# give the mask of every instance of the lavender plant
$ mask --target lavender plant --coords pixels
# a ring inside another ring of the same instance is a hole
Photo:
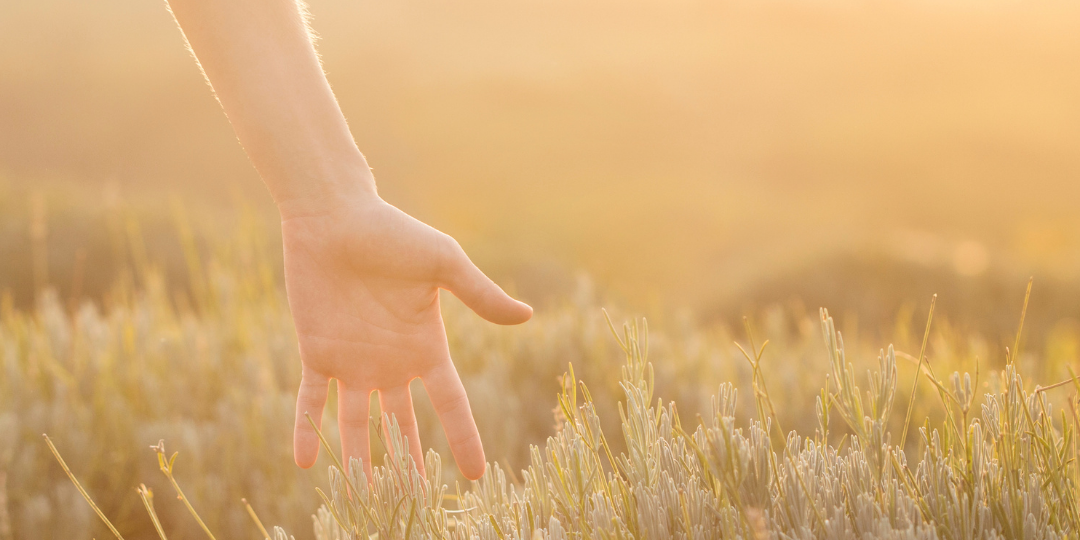
[[[903,449],[894,444],[887,425],[896,397],[896,353],[891,347],[879,354],[879,370],[868,374],[868,392],[860,393],[832,319],[823,310],[821,322],[833,369],[823,398],[844,422],[848,431],[839,445],[830,444],[825,414],[816,440],[791,432],[777,444],[768,436],[775,422],[764,404],[750,424],[738,428],[735,417],[736,389],[730,384],[721,385],[713,401],[713,412],[691,431],[685,428],[674,403],[654,399],[653,368],[646,358],[647,344],[643,327],[627,325],[618,341],[626,356],[620,383],[625,396],[619,411],[625,450],[614,456],[585,384],[568,371],[559,397],[560,429],[542,448],[532,447],[532,462],[515,484],[498,464],[470,490],[455,497],[457,509],[446,509],[437,475],[419,476],[395,430],[391,430],[395,456],[388,467],[375,467],[370,488],[362,477],[347,477],[337,465],[330,468],[333,490],[316,518],[316,539],[364,538],[376,532],[379,538],[544,539],[583,538],[758,538],[1049,539],[1075,537],[1078,531],[1076,497],[1075,414],[1055,416],[1045,390],[1028,391],[1012,365],[1002,373],[1003,391],[988,395],[980,417],[966,419],[974,394],[969,374],[951,376],[951,391],[936,378],[929,383],[940,389],[949,414],[942,427],[919,426],[921,459],[911,466]],[[428,471],[438,471],[438,454],[428,453]]]
[[[170,298],[165,282],[151,269],[139,269],[136,286],[118,289],[110,306],[69,307],[45,293],[32,313],[0,307],[0,537],[88,537],[96,511],[117,523],[106,534],[190,538],[212,531],[222,539],[254,534],[277,540],[289,538],[282,528],[264,530],[254,511],[297,532],[320,501],[313,519],[316,538],[762,538],[1065,538],[1079,535],[1075,394],[1080,387],[1072,378],[1042,388],[1023,381],[1037,357],[1041,374],[1060,373],[1066,364],[1048,353],[1019,355],[1017,339],[1001,369],[984,380],[972,355],[987,348],[940,323],[924,333],[918,357],[891,346],[874,355],[856,339],[845,340],[826,311],[818,317],[825,350],[806,319],[763,316],[771,348],[754,341],[735,348],[726,329],[668,323],[666,333],[653,333],[651,348],[664,361],[650,364],[648,332],[643,324],[625,326],[612,340],[591,296],[550,309],[516,334],[482,326],[452,303],[446,305],[449,336],[491,455],[500,459],[478,483],[462,486],[433,450],[426,455],[427,476],[419,475],[391,418],[384,419],[386,455],[365,478],[361,463],[331,463],[325,479],[287,468],[296,359],[291,324],[280,291],[254,259],[207,263],[194,309]],[[81,483],[75,487],[34,440],[43,430],[54,434]],[[151,462],[141,448],[163,437],[185,452],[174,475],[173,460]],[[435,422],[420,415],[423,438],[441,449]],[[182,493],[183,506],[152,496],[154,488]],[[78,499],[94,495],[101,505],[83,506]],[[332,426],[326,435],[328,449],[337,446]],[[551,430],[550,403],[556,404],[555,430]],[[1047,351],[1067,348],[1049,342]]]

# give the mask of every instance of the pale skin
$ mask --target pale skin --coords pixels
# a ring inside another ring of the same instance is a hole
[[[419,377],[438,415],[461,473],[472,480],[485,473],[485,456],[465,391],[451,359],[439,305],[439,289],[450,291],[483,318],[498,324],[518,324],[530,319],[533,309],[509,296],[475,266],[452,238],[422,223],[379,198],[371,170],[356,145],[320,65],[299,6],[294,0],[168,0],[169,6],[250,159],[271,192],[281,214],[287,294],[299,341],[302,370],[294,430],[294,457],[299,467],[313,466],[319,451],[319,440],[306,418],[307,414],[320,426],[330,381],[336,380],[343,456],[360,458],[370,472],[369,423],[371,392],[378,392],[381,411],[396,418],[418,468],[423,471],[422,452],[409,385]]]

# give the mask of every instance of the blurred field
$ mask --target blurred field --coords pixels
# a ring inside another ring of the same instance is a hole
[[[396,2],[391,4],[312,0],[324,62],[361,148],[368,154],[386,199],[457,237],[481,264],[534,300],[570,290],[579,270],[642,310],[660,301],[734,319],[765,295],[800,296],[815,305],[827,299],[838,310],[867,311],[866,287],[904,292],[883,297],[880,317],[895,311],[903,299],[958,290],[974,298],[1018,289],[1029,275],[1072,284],[1080,274],[1080,233],[1073,202],[1080,197],[1080,103],[1080,36],[1074,31],[1080,10],[1073,2],[824,1],[710,2]],[[77,201],[99,204],[102,186],[113,182],[129,197],[160,200],[166,192],[228,214],[238,193],[272,217],[266,196],[161,4],[124,0],[91,4],[66,0],[15,0],[0,6],[0,177],[9,188],[85,186]],[[849,266],[856,276],[842,278],[818,268]],[[964,313],[981,314],[988,306],[974,301]],[[1078,316],[1074,308],[1062,306],[1054,315]],[[63,265],[53,271],[68,284]]]
[[[153,531],[133,488],[143,481],[158,494],[156,506],[170,538],[200,538],[202,533],[170,493],[149,446],[164,438],[168,451],[180,451],[176,476],[211,529],[225,538],[253,538],[258,535],[239,501],[245,496],[268,524],[281,525],[305,539],[319,502],[313,488],[327,489],[325,454],[310,472],[292,466],[290,437],[299,361],[283,292],[272,270],[278,262],[264,254],[265,232],[250,222],[202,240],[212,248],[191,263],[197,285],[182,287],[164,277],[152,262],[122,269],[102,304],[66,300],[50,290],[42,290],[32,311],[18,310],[7,295],[0,315],[0,432],[0,538],[63,538],[107,535],[40,441],[42,431],[50,434],[74,471],[126,538],[152,538]],[[468,391],[489,458],[515,479],[518,470],[530,464],[530,447],[557,433],[556,395],[569,362],[586,384],[616,456],[629,444],[618,438],[621,353],[599,309],[607,305],[617,322],[625,313],[583,279],[572,294],[555,301],[523,327],[498,327],[485,323],[449,296],[444,308],[452,352]],[[740,388],[737,419],[741,426],[755,415],[752,370],[735,343],[748,347],[751,339],[742,328],[696,322],[688,315],[671,312],[650,322],[649,355],[655,365],[655,396],[675,403],[689,428],[713,414],[710,399],[724,381]],[[813,404],[830,368],[830,354],[822,344],[817,311],[775,305],[750,314],[755,343],[770,339],[763,361],[779,424],[807,436],[821,436]],[[942,380],[954,371],[975,373],[974,411],[984,399],[982,392],[1001,392],[1006,343],[1011,349],[1013,336],[966,333],[947,323],[948,303],[943,301],[929,340],[928,359]],[[900,400],[884,425],[895,433],[902,424],[926,314],[921,304],[916,310],[899,313],[869,331],[843,316],[838,322],[855,375],[875,366],[878,349],[892,342],[898,351]],[[1059,324],[1049,329],[1028,325],[1046,338],[1025,338],[1016,364],[1030,382],[1066,381],[1080,351],[1080,327]],[[420,384],[414,387],[423,442],[448,457],[448,449]],[[924,382],[914,401],[915,425],[939,426],[945,415],[934,389]],[[836,419],[830,429],[832,444],[840,444],[851,431]],[[332,445],[336,445],[333,396],[325,424]],[[139,252],[134,233],[119,241],[124,251]],[[448,461],[442,480],[454,486],[458,476]],[[1068,387],[1048,395],[1056,403],[1073,394]],[[1019,305],[997,307],[1018,322]],[[914,457],[922,450],[914,433],[907,447]]]
[[[941,295],[929,355],[944,372],[1000,369],[1013,340],[1028,276],[1035,278],[1020,371],[1041,384],[1064,379],[1080,351],[1080,100],[1080,5],[1062,0],[1032,4],[1009,1],[673,1],[364,2],[311,0],[324,63],[361,149],[368,155],[385,199],[459,239],[481,268],[538,307],[536,320],[518,329],[491,328],[451,301],[446,308],[453,352],[467,385],[489,455],[513,470],[528,464],[528,445],[551,435],[558,380],[570,360],[592,390],[609,436],[618,432],[614,370],[622,361],[598,309],[612,307],[617,321],[643,313],[650,317],[658,396],[678,401],[684,420],[706,411],[720,381],[741,387],[740,422],[753,412],[749,370],[734,345],[746,314],[761,337],[773,340],[766,358],[782,424],[812,435],[816,422],[810,406],[829,366],[817,326],[817,307],[832,309],[860,374],[889,342],[915,356],[931,294]],[[0,538],[104,536],[39,440],[47,430],[105,509],[132,538],[153,534],[132,488],[142,481],[167,494],[149,446],[161,438],[181,453],[177,475],[215,530],[227,538],[255,537],[238,500],[246,496],[266,519],[306,538],[326,463],[305,474],[291,466],[290,433],[298,360],[280,285],[280,246],[275,211],[160,2],[11,0],[0,4],[0,433],[0,486]],[[170,497],[158,499],[173,538],[195,538],[198,532]],[[916,414],[940,420],[937,397],[928,388],[918,396]],[[424,408],[421,435],[446,454],[436,423]],[[901,357],[899,388],[909,388],[914,368]]]

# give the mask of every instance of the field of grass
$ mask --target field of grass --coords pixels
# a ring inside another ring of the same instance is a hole
[[[195,238],[179,216],[173,234],[187,261],[182,279],[168,277],[140,245],[139,221],[128,222],[114,240],[126,256],[105,295],[83,302],[44,286],[27,308],[5,295],[0,311],[0,506],[0,538],[110,537],[41,439],[47,432],[79,482],[125,538],[156,538],[155,527],[135,488],[145,483],[168,539],[205,537],[162,473],[153,445],[179,452],[173,471],[188,500],[217,538],[259,538],[261,534],[240,499],[246,499],[262,521],[304,538],[327,539],[378,533],[380,538],[444,536],[494,538],[710,538],[720,534],[745,537],[836,538],[864,535],[930,538],[1052,538],[1077,532],[1076,387],[1070,383],[1044,390],[1036,386],[1068,381],[1080,347],[1076,325],[1044,323],[1030,315],[1025,335],[984,335],[949,324],[949,298],[941,298],[925,344],[924,379],[911,395],[930,298],[869,325],[853,316],[833,319],[791,303],[753,310],[745,326],[706,321],[679,310],[659,311],[647,333],[641,321],[613,334],[601,308],[608,308],[616,327],[633,319],[583,278],[572,292],[551,300],[523,327],[498,327],[485,323],[449,296],[444,305],[452,353],[467,388],[492,467],[479,483],[460,482],[438,424],[419,384],[415,388],[422,441],[430,448],[427,479],[411,473],[397,441],[373,450],[377,468],[373,481],[344,475],[326,452],[309,472],[291,464],[291,428],[300,361],[269,235],[250,221],[211,238]],[[1024,283],[1017,283],[1015,301],[993,313],[1019,322]],[[337,448],[336,422],[326,421],[329,448]]]
[[[282,284],[277,215],[162,3],[137,0],[17,0],[0,2],[0,539],[112,537],[40,437],[45,432],[98,507],[125,538],[158,538],[144,495],[170,540],[206,537],[161,470],[156,448],[179,453],[170,471],[205,524],[219,538],[262,538],[249,511],[301,538],[436,536],[499,538],[811,538],[890,536],[957,539],[1078,537],[1075,387],[1070,381],[1080,356],[1080,153],[1079,5],[1075,1],[767,0],[529,0],[399,1],[309,0],[328,77],[389,202],[458,239],[480,267],[538,310],[529,324],[507,329],[486,324],[449,296],[442,302],[454,361],[462,374],[492,468],[481,483],[460,482],[441,431],[420,384],[414,388],[422,441],[432,449],[429,478],[415,478],[392,441],[372,451],[377,479],[346,477],[326,452],[310,472],[292,465],[291,432],[300,361]],[[329,403],[325,438],[336,449],[335,403]],[[1017,331],[1030,275],[1036,276],[1021,338]],[[930,333],[923,335],[934,293],[939,293]]]

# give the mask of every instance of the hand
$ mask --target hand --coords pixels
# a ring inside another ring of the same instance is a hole
[[[371,194],[339,200],[322,212],[282,219],[287,294],[298,336],[302,363],[302,379],[297,402],[294,441],[294,460],[302,468],[313,466],[320,448],[317,436],[305,417],[306,412],[320,425],[330,379],[337,379],[339,404],[338,419],[344,458],[359,457],[370,474],[369,439],[369,404],[371,391],[378,391],[382,412],[395,416],[418,469],[423,472],[423,458],[409,386],[413,379],[420,378],[441,421],[461,474],[473,480],[485,473],[485,456],[466,393],[451,360],[439,304],[439,288],[449,290],[484,319],[500,324],[519,324],[531,318],[532,308],[510,297],[476,267],[452,238],[422,223]]]

